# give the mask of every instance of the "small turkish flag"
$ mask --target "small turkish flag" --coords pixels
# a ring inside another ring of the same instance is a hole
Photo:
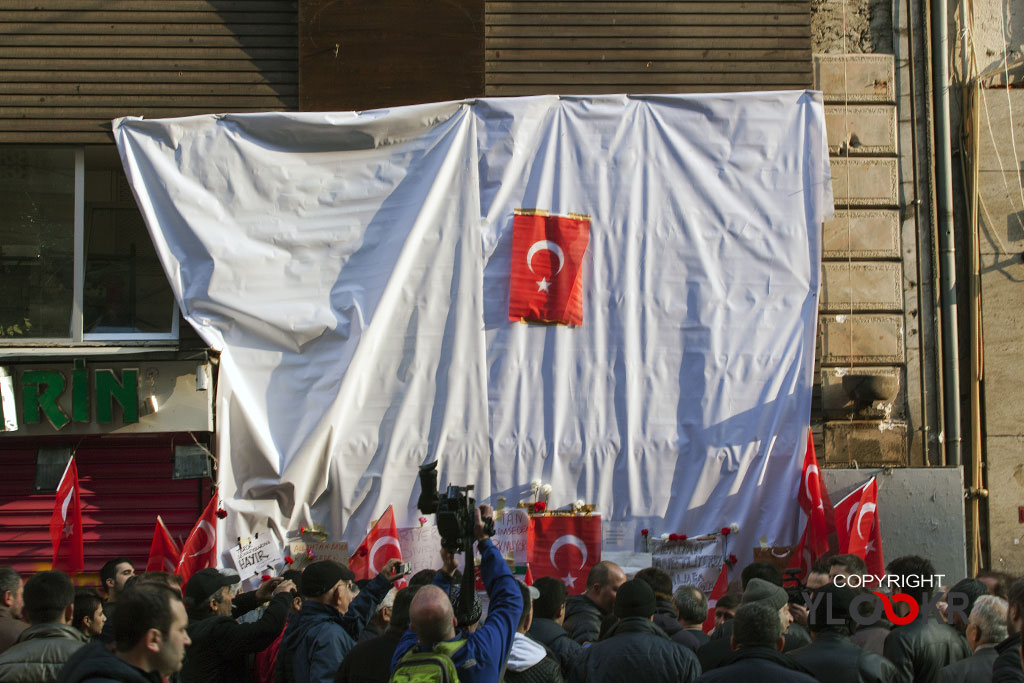
[[[56,492],[55,504],[50,523],[50,534],[53,551],[52,567],[73,574],[84,569],[84,555],[83,544],[84,536],[77,470],[74,456],[72,456],[62,476]]]
[[[349,567],[357,580],[375,578],[389,559],[402,559],[402,557],[392,505],[385,512],[370,530],[349,561]]]
[[[710,595],[708,602],[708,614],[702,628],[704,632],[710,634],[714,628],[716,606],[719,599],[727,592],[729,580],[728,577],[728,567],[724,562],[721,571],[715,583]]]
[[[582,262],[589,241],[590,217],[573,214],[566,216],[553,216],[541,211],[517,210],[514,216],[509,309],[509,320],[514,321],[530,321],[582,325],[583,319],[582,294]]]
[[[160,516],[158,514],[150,550],[146,571],[162,571],[174,573],[181,555],[180,551],[170,535]]]
[[[880,575],[884,573],[884,562],[882,556],[881,539],[877,511],[877,482],[873,476],[869,481],[852,492],[837,504],[835,508],[836,523],[840,550],[844,553],[854,554],[864,559],[870,573]]]
[[[175,574],[182,577],[183,583],[187,583],[193,574],[205,568],[212,568],[217,566],[217,522],[218,496],[215,492],[211,499],[186,540],[182,550]]]
[[[798,502],[807,518],[804,530],[800,540],[790,559],[789,568],[802,568],[805,579],[809,573],[812,564],[820,558],[835,553],[837,548],[835,514],[825,485],[821,477],[811,434],[809,430],[798,495]]]
[[[587,575],[593,567],[601,558],[601,519],[599,515],[565,515],[561,516],[530,516],[527,539],[527,556],[532,578],[555,577],[563,581],[571,595],[585,592]]]

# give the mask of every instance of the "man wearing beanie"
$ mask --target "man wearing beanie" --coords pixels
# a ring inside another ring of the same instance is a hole
[[[761,578],[752,578],[745,584],[745,588],[741,601],[741,606],[747,604],[762,604],[770,607],[777,612],[784,641],[783,652],[787,652],[810,643],[810,638],[798,638],[789,634],[790,626],[793,620],[789,610],[788,594],[781,586]],[[734,626],[732,623],[727,631],[728,637],[713,638],[710,642],[698,649],[697,654],[703,671],[707,672],[721,666],[732,657],[733,651],[730,640]]]
[[[742,603],[735,616],[731,644],[735,652],[720,668],[705,673],[698,678],[698,683],[731,683],[735,681],[747,681],[761,683],[816,683],[815,678],[804,672],[781,652],[784,643],[782,635],[782,622],[779,617],[779,611],[769,599]]]
[[[652,620],[656,610],[656,596],[651,586],[640,578],[624,582],[619,588],[614,599],[613,611],[619,621],[610,629],[606,638],[583,649],[570,674],[569,683],[633,683],[640,677],[647,683],[688,683],[695,680],[700,673],[699,665],[693,653],[687,648],[673,641]]]
[[[304,597],[301,610],[290,617],[280,646],[275,680],[287,683],[332,682],[344,658],[356,644],[356,640],[374,613],[377,605],[391,590],[393,581],[401,577],[394,575],[400,560],[392,559],[385,564],[380,573],[361,590],[357,590],[353,581],[355,576],[349,568],[330,560],[315,561],[304,569],[301,579],[301,591]]]
[[[874,653],[865,651],[850,641],[849,636],[857,628],[850,615],[850,603],[859,593],[853,589],[828,584],[815,591],[815,605],[810,615],[809,624],[813,639],[812,643],[789,653],[790,658],[811,673],[821,683],[894,683],[899,680],[895,666],[883,657]]]

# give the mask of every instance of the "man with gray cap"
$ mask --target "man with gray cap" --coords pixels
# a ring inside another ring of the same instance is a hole
[[[304,598],[301,610],[290,618],[280,646],[275,681],[308,683],[333,682],[343,660],[356,644],[356,640],[366,626],[378,603],[384,599],[400,575],[396,573],[400,560],[392,559],[385,564],[380,573],[361,590],[357,590],[354,583],[355,575],[349,568],[331,560],[314,561],[304,569],[301,579],[301,590]]]
[[[294,583],[279,578],[264,582],[256,591],[235,595],[235,585],[241,581],[238,575],[209,568],[196,572],[185,585],[185,604],[189,619],[187,630],[191,643],[187,650],[180,674],[182,683],[216,680],[244,680],[248,678],[247,670],[250,655],[262,651],[275,641],[283,628],[289,610]],[[268,600],[270,601],[261,618],[251,623],[237,623],[236,618],[258,607]]]
[[[641,675],[645,683],[687,683],[695,680],[701,672],[695,656],[688,648],[672,641],[652,620],[657,607],[654,590],[643,579],[634,579],[619,585],[613,604],[613,612],[619,620],[610,630],[606,638],[583,649],[570,674],[569,683],[632,683]]]
[[[757,603],[767,605],[777,612],[784,641],[784,652],[809,643],[809,639],[804,639],[797,644],[794,639],[786,637],[792,622],[792,616],[789,609],[787,592],[780,586],[761,578],[752,578],[747,583],[741,601],[741,605]],[[723,665],[733,655],[729,637],[714,639],[698,649],[697,654],[703,671],[707,672]],[[729,629],[730,639],[732,631],[734,624]]]
[[[697,679],[698,683],[732,683],[736,681],[748,681],[760,683],[817,683],[815,678],[804,672],[780,651],[783,647],[782,622],[779,617],[780,610],[769,599],[742,603],[735,616],[732,634],[730,638],[733,654],[720,668],[705,673]]]

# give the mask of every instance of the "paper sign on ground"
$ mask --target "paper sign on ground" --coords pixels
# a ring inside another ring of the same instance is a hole
[[[293,541],[289,544],[292,558],[308,557],[309,562],[321,560],[333,560],[347,567],[350,555],[347,541],[308,543],[304,541]],[[308,556],[308,551],[312,551],[312,556]]]
[[[240,546],[236,545],[230,549],[231,558],[239,574],[240,578],[244,580],[263,573],[275,574],[278,566],[283,563],[281,548],[276,539],[268,530],[260,533],[249,543]]]

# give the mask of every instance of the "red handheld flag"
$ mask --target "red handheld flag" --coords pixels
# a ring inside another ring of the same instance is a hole
[[[808,519],[799,543],[792,555],[789,566],[802,568],[806,578],[812,564],[818,559],[836,552],[838,545],[835,538],[836,530],[834,511],[824,483],[821,478],[811,434],[809,430],[798,495],[798,503]]]
[[[837,533],[841,552],[854,554],[864,559],[869,571],[877,576],[885,573],[877,511],[877,482],[873,476],[869,481],[852,492],[836,505]]]
[[[73,574],[84,569],[84,555],[83,544],[84,536],[77,470],[74,456],[72,456],[62,476],[56,492],[55,504],[50,523],[50,534],[53,551],[52,567]]]
[[[601,558],[601,519],[599,515],[582,516],[532,516],[529,521],[527,540],[527,558],[532,578],[546,577],[556,577],[564,582],[570,594],[579,594],[585,592],[587,576],[592,568]]]
[[[160,516],[158,515],[146,568],[146,572],[155,571],[163,571],[174,573],[180,559],[181,553],[171,537]]]
[[[180,558],[175,573],[183,578],[183,582],[187,583],[191,576],[202,569],[216,567],[217,563],[217,519],[218,497],[215,492],[213,496],[186,540],[181,552]]]
[[[724,595],[728,589],[728,565],[723,563],[721,571],[715,583],[710,595],[708,602],[708,615],[701,629],[706,633],[711,633],[714,627],[716,606],[719,599]]]
[[[566,216],[549,216],[545,212],[517,211],[513,223],[512,260],[510,274],[509,320],[521,320],[579,325],[583,323],[582,296],[582,261],[589,241],[590,217],[573,214]]]
[[[402,558],[392,506],[390,506],[370,530],[349,561],[349,567],[357,580],[374,578],[381,570],[388,560]]]

